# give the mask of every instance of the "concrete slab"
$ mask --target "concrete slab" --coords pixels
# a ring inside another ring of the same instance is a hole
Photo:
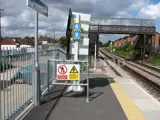
[[[148,120],[159,120],[159,115],[160,117],[159,113],[160,115],[160,111],[145,111],[147,112],[143,112],[147,119]]]
[[[86,93],[66,93],[68,92],[62,90],[59,94],[59,98],[56,94],[58,94],[55,90],[63,86],[56,86],[56,88],[53,88],[51,94],[50,93],[51,99],[51,101],[43,100],[47,101],[41,105],[41,106],[33,108],[29,114],[23,119],[26,120],[75,120],[102,120],[106,119],[113,120],[128,120],[119,103],[110,85],[114,83],[114,81],[109,79],[110,83],[109,84],[108,80],[105,78],[108,77],[102,74],[92,74],[89,76],[93,78],[90,78],[90,103],[86,103],[85,101],[86,97]]]
[[[136,89],[138,88],[132,83],[133,84],[122,84],[122,85],[126,91],[130,96],[132,99],[138,99],[136,98],[143,99],[148,98],[148,96],[143,93],[140,89]]]
[[[135,103],[139,110],[141,110],[142,113],[147,120],[158,120],[156,119],[160,118],[160,104],[156,103],[154,97],[151,96],[153,95],[150,95],[146,92],[139,86],[134,82],[133,81],[132,79],[126,78],[120,79],[117,77],[116,79],[121,85],[126,92],[130,98]],[[125,79],[126,79],[125,81],[129,81],[125,83],[124,80]]]
[[[153,102],[151,99],[133,99],[133,100],[137,106],[138,106],[140,110],[145,111],[160,111],[160,107],[158,106],[154,103]]]

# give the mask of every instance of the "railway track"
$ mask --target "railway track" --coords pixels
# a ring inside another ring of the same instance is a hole
[[[138,75],[143,78],[144,82],[145,82],[159,91],[160,91],[160,69],[156,68],[154,68],[154,67],[139,63],[130,61],[127,61],[123,58],[119,56],[117,56],[114,54],[107,52],[103,50],[100,50],[101,53],[111,59],[114,59],[119,62],[124,62],[126,63],[122,66],[121,67],[126,70],[137,75]],[[103,55],[102,57],[104,57]]]

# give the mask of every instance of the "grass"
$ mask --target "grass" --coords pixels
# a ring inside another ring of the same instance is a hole
[[[152,59],[151,62],[153,66],[160,66],[160,57],[156,57]]]
[[[128,58],[132,58],[132,56],[133,46],[129,44],[126,44],[126,45],[115,48],[115,51],[113,51],[121,56]]]

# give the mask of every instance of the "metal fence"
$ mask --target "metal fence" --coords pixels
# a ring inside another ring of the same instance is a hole
[[[34,49],[32,48],[23,48],[18,50],[16,49],[6,49],[5,51],[1,52],[0,67],[0,116],[0,120],[13,119],[15,119],[19,114],[25,110],[25,108],[32,104],[32,96],[33,98],[32,91],[32,82],[33,78],[34,54]],[[65,51],[61,49],[52,47],[48,47],[47,49],[40,49],[38,53],[39,57],[40,69],[40,75],[41,89],[42,95],[43,95],[47,88],[47,71],[48,73],[47,63],[48,59],[64,59],[66,55]],[[50,69],[50,75],[55,75],[54,66],[51,65],[49,69]]]

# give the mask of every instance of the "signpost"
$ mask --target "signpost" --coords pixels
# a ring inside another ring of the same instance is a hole
[[[32,81],[33,83],[33,90],[34,88],[33,93],[34,91],[33,95],[33,99],[34,103],[35,106],[39,106],[40,104],[41,93],[40,90],[40,70],[38,56],[38,13],[40,13],[47,17],[48,17],[48,7],[43,3],[39,0],[26,0],[27,6],[33,9],[34,11],[35,9],[35,45],[34,43],[35,47],[35,64],[34,68],[35,72],[34,77],[36,78]]]
[[[78,64],[64,64],[66,65],[62,64],[57,64],[57,80],[68,80],[79,81],[80,79],[80,65]]]

